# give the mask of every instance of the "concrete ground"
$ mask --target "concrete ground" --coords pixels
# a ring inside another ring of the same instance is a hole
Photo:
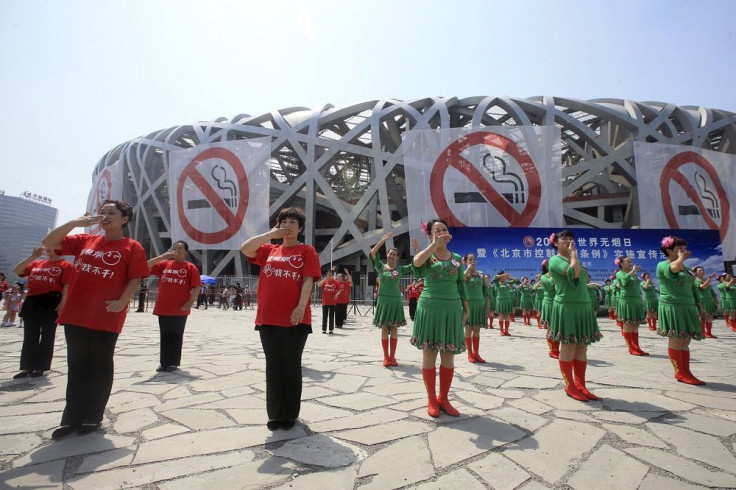
[[[397,355],[399,367],[383,368],[379,335],[362,305],[358,316],[351,312],[347,326],[333,335],[311,334],[304,353],[304,389],[300,420],[291,431],[266,429],[264,360],[257,333],[253,329],[254,311],[193,310],[187,326],[181,371],[158,374],[158,321],[149,313],[130,313],[117,345],[115,382],[101,431],[52,442],[50,436],[64,406],[66,364],[63,331],[59,329],[53,369],[43,378],[14,380],[23,336],[21,328],[0,328],[0,487],[87,489],[120,488],[163,489],[313,488],[532,489],[540,488],[621,489],[736,488],[736,335],[719,320],[713,330],[720,338],[692,343],[692,371],[709,384],[698,387],[675,382],[666,351],[666,341],[643,327],[640,342],[650,357],[630,357],[616,326],[608,319],[599,320],[605,339],[589,348],[588,387],[602,400],[583,404],[564,395],[557,362],[548,357],[543,330],[512,323],[511,337],[500,337],[497,330],[484,331],[480,350],[487,364],[470,364],[464,354],[457,356],[451,399],[462,416],[431,419],[427,414],[419,351],[408,343],[411,326],[402,328]],[[315,325],[322,320],[319,312],[314,313]]]

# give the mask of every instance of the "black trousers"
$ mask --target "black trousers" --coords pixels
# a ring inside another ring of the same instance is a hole
[[[347,312],[348,304],[346,303],[338,303],[336,306],[335,319],[337,328],[342,328],[344,324],[345,320],[347,316]]]
[[[57,313],[54,308],[25,308],[23,312],[24,326],[24,336],[20,361],[20,370],[49,371],[53,357],[55,338]]]
[[[329,316],[329,330],[332,331],[334,330],[335,320],[335,309],[336,309],[335,305],[322,305],[322,331],[327,331],[327,326],[328,318]]]
[[[181,354],[183,342],[183,336],[188,316],[159,316],[160,338],[160,365],[164,367],[181,365]]]
[[[409,310],[410,318],[413,322],[415,314],[417,304],[417,300],[416,298],[412,298],[413,299],[410,299],[408,304],[409,306]]]
[[[302,355],[308,334],[301,326],[291,327],[260,326],[259,331],[266,361],[266,394],[267,412],[269,420],[294,420],[299,417],[302,389]]]
[[[117,333],[96,330],[78,326],[66,325],[64,327],[67,344],[67,354],[68,374],[66,396],[66,405],[62,416],[61,425],[68,425],[75,426],[84,423],[93,424],[101,422],[107,402],[109,398],[113,382],[114,368],[113,356],[118,335]]]

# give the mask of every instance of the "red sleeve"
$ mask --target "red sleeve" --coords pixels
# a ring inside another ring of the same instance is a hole
[[[27,277],[35,266],[39,261],[35,260],[34,260],[25,267],[23,271],[19,275],[19,277]]]
[[[61,283],[62,285],[69,284],[75,271],[73,265],[66,260],[62,259],[62,267]]]
[[[146,278],[150,273],[145,252],[141,244],[136,241],[131,239],[130,249],[131,247],[131,259],[129,264],[127,273],[128,277],[128,280],[136,278]]]
[[[311,246],[306,245],[304,255],[304,262],[303,277],[312,277],[318,280],[321,276],[321,269],[318,255],[315,249]]]
[[[247,256],[248,261],[257,265],[262,266],[264,265],[270,253],[273,248],[273,245],[269,243],[265,243],[258,248],[256,252],[256,257],[252,258]]]
[[[77,256],[82,249],[83,249],[89,238],[95,235],[83,234],[76,234],[74,235],[68,235],[62,239],[61,248],[61,253],[58,255],[70,255]]]
[[[161,261],[153,265],[150,269],[150,275],[156,276],[160,277],[165,267],[167,261]]]
[[[192,289],[203,285],[201,279],[199,271],[197,267],[193,264],[189,262],[190,275],[189,273],[190,278],[190,282],[189,286],[191,290]]]

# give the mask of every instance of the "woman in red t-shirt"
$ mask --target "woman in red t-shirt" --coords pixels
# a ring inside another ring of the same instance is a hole
[[[336,307],[337,303],[336,296],[339,286],[337,282],[334,278],[334,270],[332,269],[327,272],[326,277],[322,279],[317,283],[317,287],[322,289],[322,332],[323,334],[327,333],[327,328],[328,320],[329,318],[329,333],[332,334],[334,329]]]
[[[14,380],[28,376],[33,377],[40,377],[50,368],[53,355],[58,312],[62,309],[73,270],[72,265],[57,255],[52,248],[36,247],[29,256],[14,266],[13,272],[22,277],[28,277],[28,292],[21,310],[21,315],[24,320],[24,337],[20,361],[20,372],[14,376]],[[47,259],[37,260],[45,251]]]
[[[158,316],[160,331],[160,364],[156,370],[157,372],[177,370],[180,364],[184,330],[192,306],[198,297],[202,286],[199,271],[195,265],[187,261],[188,245],[185,241],[176,241],[169,251],[148,261],[151,274],[159,277],[158,292],[153,314]]]
[[[77,431],[81,435],[96,431],[101,422],[112,387],[114,375],[113,355],[117,338],[123,327],[130,299],[149,272],[145,253],[140,243],[124,236],[124,227],[132,218],[133,208],[123,201],[106,200],[101,207],[99,216],[84,215],[52,230],[42,241],[45,247],[61,250],[60,255],[75,255],[74,270],[66,301],[57,322],[64,325],[67,348],[68,375],[67,380],[66,403],[60,426],[51,435],[52,439],[59,439]],[[99,224],[105,235],[69,234],[76,227],[88,227]]]
[[[353,285],[351,275],[349,269],[344,269],[344,274],[338,274],[336,278],[338,285],[338,291],[336,294],[336,314],[335,316],[336,328],[342,329],[347,316],[347,311],[350,300],[351,290]]]
[[[315,278],[321,278],[319,258],[314,248],[298,242],[298,236],[304,228],[306,218],[302,209],[292,207],[280,211],[276,220],[276,226],[269,232],[249,238],[240,248],[250,262],[261,267],[257,291],[256,328],[259,332],[266,359],[266,396],[268,420],[267,427],[273,431],[279,428],[292,429],[299,414],[302,385],[301,358],[308,334],[312,333],[311,324],[310,297]],[[270,244],[272,239],[282,239],[282,244]]]

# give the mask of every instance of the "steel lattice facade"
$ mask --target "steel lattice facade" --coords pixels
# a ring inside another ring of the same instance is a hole
[[[401,133],[411,129],[477,128],[514,125],[556,125],[561,129],[562,145],[564,219],[570,227],[627,228],[639,225],[638,203],[633,141],[687,145],[731,154],[736,153],[736,114],[720,110],[655,102],[638,102],[616,99],[579,100],[548,96],[525,98],[479,96],[461,99],[436,97],[405,101],[391,99],[366,102],[339,108],[328,105],[317,111],[299,107],[280,110],[254,117],[242,114],[233,118],[169,128],[123,143],[105,154],[96,166],[93,178],[106,166],[119,161],[124,165],[124,199],[136,206],[130,234],[144,244],[150,256],[160,254],[170,246],[169,192],[166,181],[170,152],[206,143],[269,136],[272,140],[270,212],[272,219],[284,206],[297,205],[304,208],[308,217],[305,241],[316,246],[323,264],[333,262],[358,266],[370,249],[388,231],[394,231],[393,243],[405,258],[409,255],[408,222]],[[248,267],[238,250],[192,252],[206,274],[243,276]]]

